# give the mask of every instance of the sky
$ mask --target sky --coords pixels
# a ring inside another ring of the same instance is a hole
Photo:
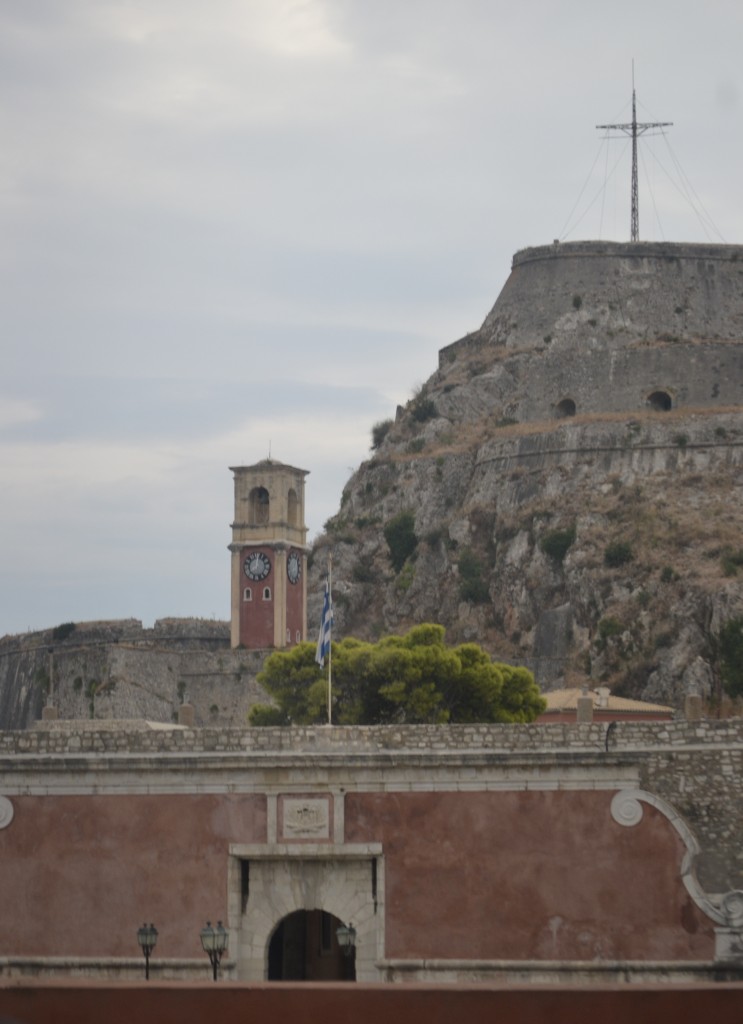
[[[631,121],[633,61],[638,121],[672,121],[673,127],[640,140],[640,238],[650,240],[743,243],[740,181],[743,162],[743,8],[737,0],[628,0],[610,5],[590,0],[97,0],[0,0],[0,637],[74,621],[136,617],[147,626],[167,615],[229,619],[229,552],[234,489],[229,468],[271,457],[307,470],[306,517],[311,539],[338,509],[344,483],[369,453],[371,427],[390,416],[436,368],[438,349],[480,326],[507,278],[514,251],[560,239],[629,239],[630,147],[628,136],[607,140],[595,125]]]

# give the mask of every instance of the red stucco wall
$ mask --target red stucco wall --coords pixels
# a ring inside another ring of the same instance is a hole
[[[155,923],[159,933],[157,952],[161,957],[203,957],[198,932],[207,920],[226,919],[228,843],[233,842],[266,842],[266,800],[262,795],[169,795],[14,797],[15,816],[10,826],[0,832],[0,922],[0,955],[29,956],[139,956],[135,930],[145,921]]]
[[[684,845],[667,818],[647,804],[638,826],[619,826],[609,813],[613,791],[538,791],[346,793],[345,801],[345,841],[383,843],[386,893],[386,956],[393,958],[713,960],[713,924],[694,906],[679,877]],[[226,919],[229,843],[266,843],[266,799],[260,795],[142,795],[14,796],[15,817],[0,833],[0,920],[13,924],[0,929],[0,956],[137,956],[136,928],[147,920],[159,929],[158,957],[202,957],[198,932],[207,919]]]
[[[0,989],[0,1013],[23,1024],[173,1024],[203,1024],[207,1021],[222,1024],[350,1024],[403,1024],[622,1024],[683,1024],[687,1022],[712,1021],[716,1024],[739,1024],[743,1013],[743,986],[726,984],[682,987],[628,986],[584,989],[531,986],[522,988],[495,988],[488,986],[454,986],[322,984],[213,985],[152,985],[148,986],[72,985],[27,986]]]
[[[380,841],[384,845],[386,890],[386,955],[391,958],[596,959],[712,959],[714,950],[712,923],[694,906],[679,877],[684,846],[668,820],[654,808],[645,806],[643,820],[634,827],[619,826],[610,815],[611,791],[495,791],[476,793],[351,793],[346,796],[346,841],[354,842]]]

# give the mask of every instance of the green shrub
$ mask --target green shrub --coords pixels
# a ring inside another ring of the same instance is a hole
[[[720,675],[725,690],[732,697],[743,696],[743,618],[738,617],[727,621],[721,629],[716,639],[716,645],[719,659]]]
[[[376,450],[380,447],[393,425],[393,419],[388,419],[380,421],[373,425],[371,432],[372,441],[371,446],[371,450]]]
[[[458,562],[460,578],[460,596],[462,600],[473,603],[485,603],[489,601],[489,590],[487,582],[482,577],[482,569],[480,560],[471,548],[464,548],[461,553]]]
[[[52,630],[52,639],[55,641],[63,641],[75,631],[77,625],[73,622],[68,622],[59,625]]]
[[[671,566],[666,565],[663,568],[660,575],[660,579],[662,583],[669,583],[675,581],[679,576]]]
[[[463,601],[475,604],[483,604],[489,602],[490,598],[489,590],[487,582],[482,579],[477,579],[473,580],[465,580],[460,585],[460,595]]]
[[[631,561],[634,557],[630,544],[622,541],[616,541],[608,544],[604,552],[604,561],[605,565],[611,568],[617,568]]]
[[[411,562],[407,562],[403,567],[398,576],[396,582],[396,586],[399,591],[406,592],[412,584],[415,577],[415,565]]]
[[[412,399],[410,405],[410,409],[413,419],[417,422],[424,422],[437,416],[437,410],[434,401],[421,390]]]
[[[615,618],[611,617],[605,617],[599,621],[597,630],[598,634],[597,646],[600,651],[605,650],[607,642],[610,638],[618,636],[624,632],[625,628],[623,624]]]
[[[360,559],[353,567],[351,571],[351,575],[354,582],[361,583],[366,583],[373,582],[376,575],[369,560],[365,559]]]
[[[743,563],[743,549],[734,550],[728,547],[723,549],[721,556],[721,562],[723,574],[728,577],[737,575],[738,569]]]
[[[388,546],[390,561],[396,572],[400,571],[409,557],[415,552],[418,542],[415,532],[415,522],[413,512],[405,511],[400,513],[392,519],[384,526],[383,533]]]
[[[574,523],[566,529],[558,529],[550,531],[543,536],[540,541],[540,546],[543,552],[556,561],[561,563],[575,539],[576,535],[576,528]]]
[[[598,624],[598,633],[600,638],[604,640],[620,634],[624,631],[624,627],[620,621],[612,617],[605,617],[600,620]]]
[[[424,540],[428,547],[434,549],[438,547],[440,543],[444,542],[447,538],[448,535],[445,527],[438,527],[430,531],[425,535]]]

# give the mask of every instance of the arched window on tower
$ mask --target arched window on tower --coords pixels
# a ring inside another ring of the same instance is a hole
[[[294,489],[290,489],[288,493],[288,524],[293,527],[299,526],[299,503],[297,494]]]
[[[270,505],[269,494],[266,488],[262,487],[256,487],[251,490],[249,497],[249,525],[256,525],[265,524],[269,522]]]
[[[252,589],[249,587],[245,587],[243,599],[247,602],[252,601]]]
[[[271,587],[265,587],[263,591],[263,601],[271,601]]]

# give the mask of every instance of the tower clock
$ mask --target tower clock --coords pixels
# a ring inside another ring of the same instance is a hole
[[[306,528],[304,520],[304,488],[307,471],[268,459],[251,466],[232,467],[235,492],[231,550],[231,646],[253,649],[286,648],[304,640],[306,635]]]

